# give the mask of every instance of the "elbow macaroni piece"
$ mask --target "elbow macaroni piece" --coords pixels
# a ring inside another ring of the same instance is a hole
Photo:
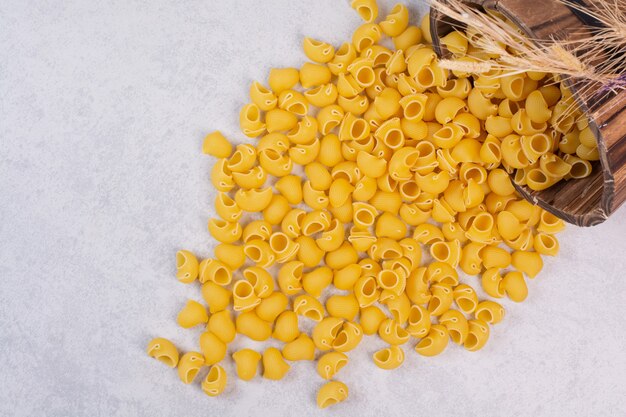
[[[318,407],[322,409],[341,402],[345,400],[348,396],[348,387],[344,383],[337,381],[330,381],[320,388],[317,395],[317,403]]]
[[[398,368],[403,363],[404,359],[404,352],[398,345],[393,345],[389,347],[378,351],[373,355],[374,362],[380,369],[390,370]]]
[[[280,351],[276,348],[270,347],[264,351],[262,356],[263,370],[264,368],[263,376],[264,378],[274,380],[279,380],[283,378],[290,369],[290,365],[286,363]]]
[[[284,358],[291,361],[306,360],[314,360],[315,354],[315,346],[311,338],[305,333],[301,333],[296,339],[288,343],[283,347],[282,354]]]
[[[181,327],[186,328],[190,328],[200,324],[204,324],[209,320],[208,315],[204,306],[197,302],[192,300],[188,300],[186,304],[183,308],[179,313],[177,317],[177,322]]]
[[[253,350],[249,349],[242,349],[232,354],[232,357],[235,362],[236,366],[236,371],[239,378],[245,381],[250,381],[257,375],[258,365],[261,359],[261,354]]]
[[[320,376],[325,379],[328,380],[332,379],[337,373],[341,369],[348,363],[348,357],[343,353],[335,351],[324,354],[318,360],[317,367],[317,371]]]
[[[221,394],[224,390],[226,386],[227,380],[227,375],[225,371],[221,366],[217,365],[213,365],[210,369],[208,374],[202,382],[201,387],[203,391],[206,394],[213,397]]]
[[[204,358],[202,354],[197,352],[186,352],[180,359],[177,370],[179,377],[183,383],[190,384],[195,378],[200,369],[204,366]]]
[[[148,345],[147,352],[148,355],[162,362],[168,366],[174,368],[178,365],[179,359],[179,355],[178,351],[173,343],[166,339],[162,338],[155,338],[150,341]]]

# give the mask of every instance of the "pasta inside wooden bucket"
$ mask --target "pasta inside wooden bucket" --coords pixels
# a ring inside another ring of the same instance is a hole
[[[565,79],[583,113],[588,117],[591,131],[597,140],[599,159],[592,164],[592,173],[585,178],[560,181],[541,191],[535,191],[524,185],[514,184],[522,196],[570,223],[582,226],[592,226],[603,222],[626,201],[626,88],[608,92],[601,86],[589,81],[582,82]],[[531,39],[547,40],[555,37],[562,39],[571,39],[587,31],[589,26],[580,12],[556,0],[464,0],[468,7],[497,11],[519,27]],[[440,57],[447,58],[453,54],[440,42],[440,38],[462,25],[431,6],[430,27],[434,48]],[[584,168],[575,166],[574,174],[582,176]],[[616,7],[626,6],[626,3],[616,3]],[[576,1],[586,7],[595,6]]]

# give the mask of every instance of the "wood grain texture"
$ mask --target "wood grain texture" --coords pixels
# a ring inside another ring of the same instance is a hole
[[[607,93],[598,86],[580,82],[574,84],[567,81],[577,101],[590,120],[589,124],[597,139],[600,156],[600,161],[593,164],[593,173],[589,177],[578,180],[562,181],[544,191],[534,191],[525,186],[515,186],[523,197],[571,223],[581,226],[592,226],[603,222],[626,201],[626,90],[619,93]],[[554,0],[467,0],[468,6],[497,10],[519,26],[532,39],[547,39],[551,37],[562,39],[571,39],[586,32],[588,28],[569,8]],[[449,57],[451,53],[439,42],[440,38],[460,25],[431,8],[431,33],[433,41],[433,47],[440,57]]]

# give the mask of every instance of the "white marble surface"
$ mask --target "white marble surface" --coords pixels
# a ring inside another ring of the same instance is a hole
[[[490,343],[478,354],[451,347],[441,356],[427,360],[409,351],[405,365],[395,372],[379,371],[368,358],[380,342],[363,342],[340,377],[350,386],[350,400],[324,413],[314,407],[315,390],[322,384],[311,363],[298,363],[283,381],[231,382],[222,398],[206,398],[196,386],[183,386],[174,372],[145,356],[146,341],[159,334],[174,339],[183,349],[194,349],[199,330],[183,331],[173,322],[186,297],[200,298],[197,288],[178,284],[174,278],[174,252],[184,247],[206,256],[213,247],[205,226],[213,208],[208,174],[212,161],[198,152],[204,132],[217,128],[238,141],[237,117],[251,79],[263,80],[270,66],[296,66],[305,58],[298,47],[304,34],[339,42],[347,38],[360,21],[343,0],[202,1],[78,0],[3,0],[0,5],[0,416],[188,416],[305,415],[626,416],[625,384],[626,208],[602,225],[591,229],[569,228],[561,237],[562,256],[546,261],[545,271],[530,284],[530,298],[520,306],[503,301],[509,312],[505,321],[493,328]],[[390,9],[391,1],[381,1],[383,11]]]

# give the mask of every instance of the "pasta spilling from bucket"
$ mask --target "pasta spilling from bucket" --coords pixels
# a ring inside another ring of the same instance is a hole
[[[402,367],[406,355],[436,356],[453,347],[473,352],[482,348],[506,314],[501,301],[523,302],[529,293],[528,283],[542,270],[544,256],[556,256],[560,247],[555,235],[565,227],[563,221],[518,196],[509,175],[516,169],[516,182],[544,188],[561,179],[586,175],[596,154],[585,123],[558,118],[571,97],[548,73],[475,74],[444,70],[430,44],[427,16],[418,27],[410,24],[408,8],[399,3],[381,20],[375,0],[354,0],[351,5],[365,21],[342,46],[306,37],[302,46],[310,61],[297,68],[271,69],[266,83],[254,82],[250,88],[250,101],[239,112],[241,131],[252,140],[234,147],[219,131],[206,135],[202,152],[216,158],[210,177],[217,192],[214,209],[218,217],[209,220],[208,231],[217,242],[213,256],[202,259],[183,249],[176,254],[177,278],[181,283],[198,285],[204,304],[189,299],[178,314],[179,325],[199,331],[198,351],[181,354],[171,341],[160,338],[150,341],[147,354],[175,368],[186,385],[199,376],[201,388],[209,397],[222,394],[234,380],[282,379],[298,361],[317,361],[317,371],[321,378],[316,403],[323,408],[347,400],[348,387],[337,379],[349,362],[350,352],[369,337],[378,336],[388,347],[372,352],[372,361],[383,371]],[[441,41],[460,58],[468,61],[481,52],[472,41],[473,35],[454,32]],[[276,342],[262,351],[231,348],[236,338]],[[237,374],[228,376],[220,363],[232,357]]]

